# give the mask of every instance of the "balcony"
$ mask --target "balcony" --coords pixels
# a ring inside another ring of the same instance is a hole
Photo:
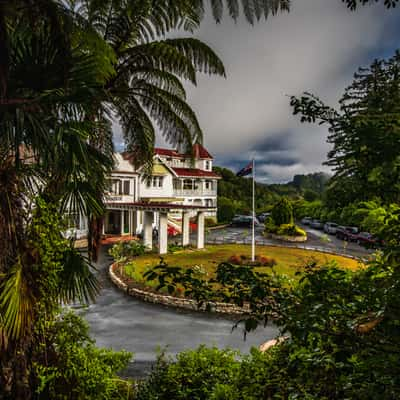
[[[175,189],[174,188],[173,193],[175,197],[187,197],[194,196],[192,197],[203,196],[217,196],[217,190],[208,189]]]
[[[104,199],[105,203],[115,203],[122,202],[120,203],[131,202],[135,202],[135,199],[133,195],[127,195],[111,193],[106,193]]]

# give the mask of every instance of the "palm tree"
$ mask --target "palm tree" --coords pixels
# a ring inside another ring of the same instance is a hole
[[[90,270],[89,263],[61,235],[60,221],[55,209],[49,205],[52,201],[62,207],[68,204],[98,214],[102,212],[101,206],[93,194],[92,179],[94,175],[105,175],[111,165],[111,157],[89,145],[90,137],[102,123],[87,121],[93,99],[106,98],[104,84],[114,69],[108,58],[106,46],[101,54],[103,42],[95,35],[83,36],[79,25],[73,22],[67,9],[56,25],[61,25],[66,36],[61,47],[58,37],[54,35],[54,26],[46,17],[37,19],[33,28],[30,19],[23,13],[10,13],[6,15],[7,35],[7,67],[0,102],[0,235],[1,239],[0,268],[0,378],[1,396],[12,398],[29,398],[31,394],[30,374],[33,358],[23,356],[31,353],[40,340],[35,332],[38,322],[53,319],[59,302],[93,299],[99,288]],[[70,30],[63,29],[68,24],[73,24]],[[42,237],[45,225],[48,234]],[[45,243],[55,244],[46,248]]]
[[[57,301],[87,300],[94,297],[98,286],[90,273],[88,263],[60,235],[59,218],[49,203],[54,202],[60,211],[67,207],[84,212],[95,221],[103,212],[101,198],[107,173],[111,167],[112,140],[109,122],[111,113],[116,114],[122,124],[129,149],[136,152],[136,162],[141,163],[151,160],[154,143],[154,121],[171,143],[188,148],[195,141],[201,141],[202,133],[195,115],[185,101],[185,92],[179,78],[188,79],[195,84],[197,71],[224,75],[223,65],[209,47],[194,38],[155,40],[178,26],[190,31],[200,24],[204,2],[175,1],[87,1],[78,3],[86,13],[81,17],[72,6],[76,3],[57,0],[0,0],[0,177],[0,235],[2,239],[0,261],[0,344],[2,355],[0,362],[0,384],[5,396],[12,398],[31,397],[30,376],[32,357],[23,357],[37,347],[39,338],[34,328],[42,318],[51,320],[55,314]],[[229,1],[230,13],[235,18],[235,1]],[[218,2],[213,2],[214,15],[218,21]],[[62,251],[53,251],[60,243],[64,246]],[[48,229],[46,237],[41,236],[46,225]]]

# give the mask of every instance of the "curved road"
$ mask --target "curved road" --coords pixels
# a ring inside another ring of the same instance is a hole
[[[244,342],[242,328],[235,329],[232,333],[233,321],[219,316],[182,311],[142,302],[131,297],[114,287],[108,278],[107,271],[111,258],[103,251],[97,266],[103,288],[96,302],[82,312],[90,326],[91,334],[98,346],[111,348],[117,350],[124,349],[134,353],[134,361],[128,369],[127,376],[143,376],[150,368],[156,357],[157,348],[167,348],[167,353],[172,355],[187,349],[195,348],[201,344],[222,348],[229,347],[247,353],[252,346],[258,346],[265,341],[275,337],[279,331],[273,326],[268,326],[248,335]]]
[[[157,348],[167,348],[167,353],[172,355],[187,349],[195,348],[201,344],[222,348],[229,347],[245,353],[253,346],[258,346],[265,341],[275,337],[279,331],[272,325],[265,328],[260,328],[255,332],[248,335],[245,342],[243,338],[243,332],[240,327],[232,332],[233,321],[219,316],[173,309],[145,303],[128,296],[118,289],[114,287],[108,278],[107,271],[111,260],[104,247],[97,268],[103,288],[95,304],[91,305],[82,312],[90,326],[92,336],[99,346],[112,348],[116,350],[124,349],[134,353],[134,361],[127,370],[127,375],[134,376],[142,376],[148,372],[156,357]],[[342,242],[331,236],[328,242],[321,231],[310,230],[307,226],[308,236],[307,246],[345,253],[359,257],[366,257],[371,253],[351,242],[344,250]],[[209,232],[206,239],[249,243],[249,229],[227,228],[221,230]],[[256,239],[265,240],[258,231]]]

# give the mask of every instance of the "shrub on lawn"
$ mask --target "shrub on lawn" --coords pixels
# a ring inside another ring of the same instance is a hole
[[[122,241],[117,243],[110,248],[108,252],[117,262],[126,260],[126,259],[143,255],[145,252],[145,246],[141,244],[134,240],[131,241],[123,242]]]
[[[273,217],[267,217],[265,221],[265,232],[268,233],[276,234],[279,227],[275,224],[273,219],[271,218]]]
[[[256,261],[258,261],[262,267],[263,266],[273,267],[278,264],[277,263],[277,262],[274,258],[263,256],[256,256]]]
[[[293,222],[293,208],[291,203],[287,198],[283,197],[272,209],[271,212],[274,223],[279,226],[283,224],[292,224]]]
[[[260,255],[256,255],[255,260],[255,262],[251,261],[250,257],[245,255],[232,255],[228,260],[229,263],[235,265],[244,265],[261,266],[265,266],[272,267],[276,265],[277,265],[277,263],[275,259],[270,257]]]
[[[229,257],[228,262],[235,265],[241,265],[243,260],[242,257],[243,256],[237,255],[233,255]]]
[[[294,224],[284,224],[278,227],[277,233],[278,235],[287,236],[306,236],[306,232],[305,231]]]

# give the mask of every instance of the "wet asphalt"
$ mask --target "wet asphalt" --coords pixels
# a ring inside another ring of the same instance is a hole
[[[243,353],[248,353],[251,347],[257,347],[264,342],[277,336],[279,331],[274,325],[259,328],[244,339],[242,327],[232,330],[235,321],[213,314],[184,311],[146,303],[128,296],[112,284],[108,277],[107,270],[113,259],[107,254],[107,248],[103,247],[97,267],[97,273],[102,285],[102,290],[95,303],[81,311],[89,324],[92,337],[96,340],[98,346],[119,350],[123,349],[133,353],[133,360],[123,375],[137,377],[142,377],[148,374],[156,359],[157,352],[163,349],[168,355],[173,356],[182,351],[195,348],[203,344],[220,348],[230,348],[238,350]],[[365,258],[371,253],[354,243],[345,243],[331,236],[324,235],[321,231],[314,230],[308,228],[308,241],[303,245],[346,254],[358,257]],[[250,229],[228,227],[221,230],[207,232],[207,242],[227,241],[245,243],[250,243]],[[261,229],[256,231],[256,239],[266,244],[278,244],[273,241],[265,239],[262,235]]]
[[[156,359],[158,349],[165,349],[167,354],[173,356],[182,351],[195,348],[202,344],[224,348],[236,349],[247,354],[252,346],[258,346],[264,342],[277,336],[279,330],[274,326],[260,327],[253,333],[248,334],[244,341],[243,331],[240,327],[232,331],[234,321],[220,316],[198,312],[190,312],[142,302],[127,295],[113,285],[109,279],[107,273],[108,267],[112,261],[103,247],[97,267],[102,289],[95,303],[80,312],[89,323],[91,335],[96,341],[97,346],[120,350],[124,349],[134,354],[133,361],[123,375],[138,377],[143,377],[149,372]]]

